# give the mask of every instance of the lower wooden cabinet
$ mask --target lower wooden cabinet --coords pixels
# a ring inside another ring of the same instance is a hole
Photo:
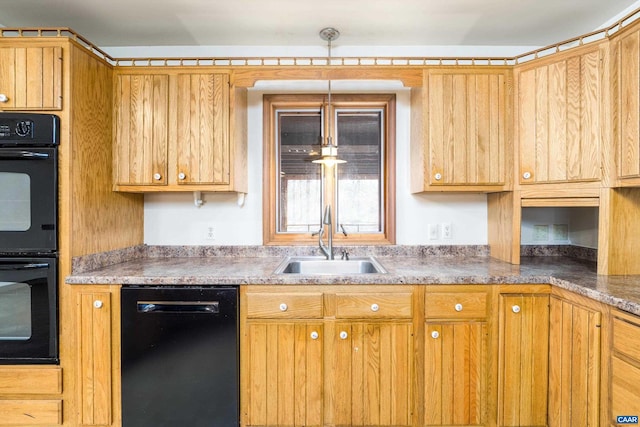
[[[332,370],[335,376],[333,384],[333,424],[340,426],[412,426],[412,386],[413,354],[412,323],[406,322],[339,322],[336,327]]]
[[[323,426],[323,343],[325,339],[322,322],[251,322],[246,327],[245,335],[247,344],[244,353],[247,360],[246,385],[246,425],[255,426]]]
[[[611,408],[610,421],[612,425],[618,425],[617,416],[640,416],[640,317],[617,310],[612,310],[612,348],[613,352],[611,360]]]
[[[499,298],[500,331],[499,340],[498,420],[498,426],[547,426],[549,338],[549,295],[527,294],[501,294]]]
[[[107,291],[99,291],[94,287],[80,288],[77,294],[77,328],[78,346],[77,350],[78,366],[77,380],[78,404],[78,424],[84,426],[110,426],[113,420],[112,393],[112,293]]]
[[[548,405],[549,427],[597,426],[600,422],[600,407],[601,341],[601,333],[602,313],[598,310],[582,306],[565,299],[552,296],[550,300],[549,363],[549,400]]]

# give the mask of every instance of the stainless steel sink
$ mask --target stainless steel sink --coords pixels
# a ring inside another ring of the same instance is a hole
[[[323,257],[286,257],[280,264],[273,273],[278,274],[295,274],[318,275],[335,275],[358,274],[364,274],[387,273],[387,270],[373,257],[352,257],[348,260],[327,260]]]

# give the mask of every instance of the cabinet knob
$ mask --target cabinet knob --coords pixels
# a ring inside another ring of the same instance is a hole
[[[0,94],[0,102],[4,103],[8,102],[9,99],[7,95],[5,94]]]
[[[317,331],[312,331],[310,335],[311,339],[316,340],[319,338],[319,335]]]
[[[339,337],[343,340],[347,339],[348,337],[348,333],[345,331],[341,331],[339,335]]]
[[[374,313],[375,312],[379,311],[379,305],[374,303],[374,304],[371,305],[371,309]]]
[[[520,306],[516,305],[512,306],[512,309],[513,313],[519,313],[521,310]]]
[[[529,172],[524,172],[523,174],[523,178],[526,179],[530,179],[531,177],[531,173]]]
[[[287,311],[288,307],[289,306],[285,303],[281,303],[279,307],[280,311]]]
[[[462,304],[458,303],[454,306],[455,311],[460,312],[464,309],[463,308]]]
[[[101,309],[103,306],[103,302],[100,300],[95,300],[93,304],[94,308],[99,309]]]
[[[178,179],[180,180],[184,180],[186,178],[186,174],[182,172],[181,171],[178,175]]]
[[[159,173],[155,173],[153,176],[154,180],[156,180],[157,181],[162,179],[162,175]]]
[[[439,332],[437,331],[433,331],[431,332],[431,336],[434,340],[435,339],[439,338]]]
[[[442,174],[440,173],[436,173],[434,176],[434,177],[436,181],[440,181],[442,178]]]

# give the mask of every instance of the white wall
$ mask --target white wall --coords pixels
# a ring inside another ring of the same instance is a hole
[[[262,244],[262,98],[265,93],[326,91],[326,82],[285,82],[271,83],[263,82],[249,92],[248,102],[249,190],[243,207],[238,206],[236,196],[225,194],[204,194],[205,204],[200,208],[194,207],[192,194],[145,194],[145,243],[152,245],[195,245],[199,244],[256,245]],[[334,93],[352,91],[364,92],[369,91],[397,93],[396,139],[397,183],[396,195],[397,243],[406,245],[421,244],[487,244],[487,216],[485,195],[452,195],[448,194],[426,195],[413,195],[409,193],[409,176],[410,100],[409,91],[396,82],[341,82],[333,82],[332,89]],[[439,228],[438,239],[428,240],[428,224],[440,225],[444,223],[452,224],[452,239],[443,239]],[[206,239],[209,228],[213,228],[213,240]]]
[[[521,245],[560,245],[569,244],[597,249],[598,229],[598,208],[576,207],[574,208],[524,208],[522,212]],[[565,239],[561,232],[561,226],[566,226],[567,235]]]

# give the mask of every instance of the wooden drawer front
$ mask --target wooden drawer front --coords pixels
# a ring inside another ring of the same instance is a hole
[[[412,295],[409,291],[399,293],[336,293],[336,318],[412,318]]]
[[[247,318],[297,318],[302,319],[319,318],[323,317],[322,301],[323,297],[323,293],[247,293],[246,297],[247,303]]]
[[[640,369],[625,362],[613,356],[612,361],[612,404],[611,413],[614,422],[616,416],[625,415],[640,415]]]
[[[613,346],[614,350],[640,362],[640,326],[633,324],[621,319],[614,318],[613,323]]]
[[[43,426],[62,425],[62,400],[0,400],[0,425],[15,426]]]
[[[427,293],[425,297],[425,317],[431,319],[467,319],[471,318],[476,319],[485,318],[487,315],[487,294],[484,292],[460,293],[451,292],[453,293]]]
[[[0,394],[58,394],[62,392],[61,367],[41,368],[19,367],[2,367],[0,370]]]

